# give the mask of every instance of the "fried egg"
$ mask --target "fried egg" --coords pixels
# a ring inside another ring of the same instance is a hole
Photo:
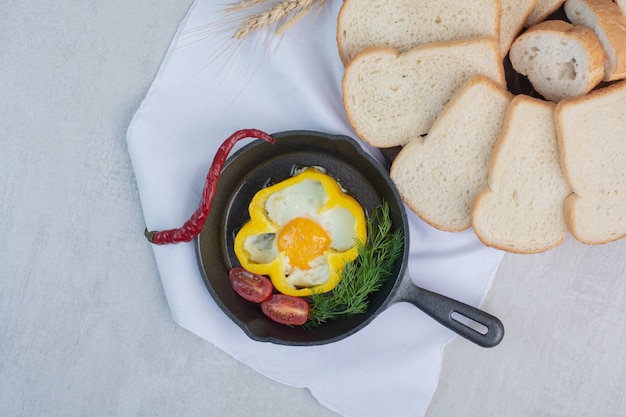
[[[345,193],[335,179],[316,168],[308,168],[279,183],[261,190],[255,194],[249,206],[250,220],[240,229],[235,238],[235,253],[243,267],[254,273],[269,275],[276,289],[284,294],[304,296],[316,292],[330,291],[339,281],[344,265],[358,256],[357,241],[365,242],[366,236],[365,216],[362,207],[354,198]]]

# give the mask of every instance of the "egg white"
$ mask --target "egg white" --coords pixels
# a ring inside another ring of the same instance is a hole
[[[326,201],[326,194],[322,185],[319,181],[308,179],[302,181],[271,194],[266,200],[265,209],[269,219],[281,227],[285,226],[288,222],[298,217],[314,217]]]

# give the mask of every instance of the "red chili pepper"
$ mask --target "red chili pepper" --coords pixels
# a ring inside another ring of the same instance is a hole
[[[201,231],[210,210],[211,204],[216,191],[219,177],[228,155],[236,143],[240,140],[247,138],[252,138],[261,139],[272,144],[274,143],[274,138],[268,134],[256,129],[243,129],[234,133],[224,141],[217,151],[208,173],[204,187],[201,204],[187,221],[180,228],[161,231],[151,231],[145,230],[145,234],[147,238],[151,243],[160,245],[173,243],[186,242],[193,240]]]

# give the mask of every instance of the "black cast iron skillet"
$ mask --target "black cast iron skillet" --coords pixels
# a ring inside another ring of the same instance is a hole
[[[396,302],[410,302],[453,331],[483,347],[493,347],[500,342],[504,334],[503,324],[496,317],[460,302],[415,286],[407,274],[408,248],[408,222],[402,201],[386,170],[351,138],[308,131],[291,131],[275,134],[276,143],[272,145],[262,141],[251,142],[230,157],[223,170],[209,216],[195,244],[201,271],[208,290],[222,310],[252,339],[287,345],[315,345],[331,343],[344,338],[362,329],[382,311]],[[385,199],[389,204],[394,230],[403,230],[406,242],[405,249],[395,266],[392,277],[388,279],[381,290],[371,296],[367,313],[327,323],[315,328],[291,327],[273,322],[262,313],[259,305],[245,300],[234,292],[228,278],[228,271],[239,264],[233,249],[234,237],[238,229],[249,219],[248,206],[254,194],[269,184],[284,180],[292,174],[294,167],[321,165],[364,207],[367,216]]]

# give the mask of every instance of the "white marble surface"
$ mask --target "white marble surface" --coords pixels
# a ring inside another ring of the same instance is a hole
[[[213,346],[173,324],[150,249],[142,234],[144,223],[125,140],[127,126],[154,77],[177,26],[192,0],[174,2],[138,0],[131,2],[70,1],[66,2],[0,0],[0,287],[0,416],[83,416],[87,415],[150,416],[330,416],[335,414],[320,406],[306,390],[280,385],[248,369]],[[559,248],[537,256],[506,255],[483,306],[503,320],[507,330],[504,341],[494,349],[481,349],[458,337],[446,349],[439,387],[426,416],[625,416],[626,406],[626,239],[598,247],[582,245],[570,237]]]

